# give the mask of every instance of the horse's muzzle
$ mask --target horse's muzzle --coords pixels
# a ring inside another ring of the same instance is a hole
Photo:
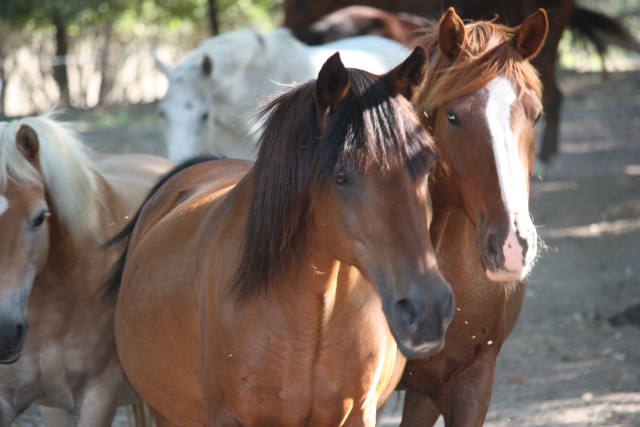
[[[392,322],[389,322],[391,330],[403,355],[408,358],[424,357],[435,353],[443,348],[446,329],[451,321],[454,313],[454,296],[450,286],[439,273],[429,281],[429,286],[425,287],[415,285],[411,287],[409,294],[405,297],[394,300],[391,307]]]
[[[523,230],[511,227],[507,235],[502,237],[490,227],[484,236],[483,243],[481,250],[481,259],[485,268],[486,276],[492,281],[498,282],[517,281],[523,280],[530,271],[537,252],[537,234],[532,224],[531,227],[523,227]]]
[[[17,322],[6,319],[0,322],[0,364],[10,364],[15,362],[19,359],[27,334],[28,324],[24,321]]]

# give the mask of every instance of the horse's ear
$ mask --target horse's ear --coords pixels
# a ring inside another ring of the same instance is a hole
[[[449,7],[448,9],[442,17],[439,24],[439,45],[441,53],[450,60],[456,59],[463,49],[466,41],[466,30],[463,21],[456,13],[453,7]]]
[[[530,59],[538,53],[544,44],[547,35],[549,24],[547,14],[544,9],[540,8],[526,19],[518,28],[512,39],[512,43],[519,54],[526,60]]]
[[[201,71],[202,77],[207,78],[211,75],[213,68],[213,64],[211,58],[207,55],[205,54],[202,61],[201,66]]]
[[[39,139],[36,133],[30,126],[26,125],[22,125],[18,131],[16,137],[16,143],[19,150],[27,159],[36,164],[38,158],[39,150]]]
[[[316,84],[315,95],[316,93],[316,105],[319,119],[323,120],[331,111],[346,95],[350,86],[348,72],[341,60],[338,51],[325,62],[320,71]]]
[[[427,61],[427,56],[426,52],[422,47],[418,46],[413,51],[408,58],[389,72],[385,77],[392,85],[398,93],[402,95],[411,101],[415,92],[423,82],[426,75]]]
[[[156,52],[153,52],[154,65],[155,65],[157,69],[167,76],[170,79],[172,75],[173,69],[166,64],[164,63],[157,57]]]

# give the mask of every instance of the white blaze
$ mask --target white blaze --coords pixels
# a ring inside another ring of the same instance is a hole
[[[494,153],[502,198],[509,216],[510,230],[503,247],[503,253],[505,257],[505,269],[514,272],[521,272],[525,275],[531,261],[535,256],[536,244],[535,229],[529,216],[527,182],[527,175],[523,168],[516,143],[511,128],[511,108],[517,97],[510,81],[502,77],[497,77],[487,85],[488,97],[486,108],[486,119],[492,139]],[[527,240],[529,246],[525,261],[522,257],[522,247],[518,237]]]

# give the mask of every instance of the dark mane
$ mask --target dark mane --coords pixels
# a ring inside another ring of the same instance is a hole
[[[268,291],[271,285],[276,285],[291,274],[295,274],[305,256],[308,239],[313,228],[311,211],[315,195],[319,194],[338,167],[347,164],[365,173],[371,164],[380,165],[382,169],[408,168],[414,179],[424,175],[434,160],[432,141],[420,123],[409,102],[397,93],[385,79],[360,70],[349,69],[350,88],[346,96],[330,114],[321,135],[315,105],[315,80],[281,94],[263,108],[261,115],[270,114],[264,126],[257,160],[253,169],[254,178],[240,264],[234,278],[233,289],[240,298],[262,291]]]

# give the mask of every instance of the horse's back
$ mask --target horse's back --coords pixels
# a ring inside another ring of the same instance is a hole
[[[310,60],[313,64],[316,70],[319,70],[328,57],[337,51],[340,52],[342,62],[347,67],[362,69],[375,74],[382,74],[388,71],[393,67],[403,61],[409,55],[410,51],[401,44],[397,42],[384,37],[372,35],[364,35],[340,40],[323,45],[310,47]]]
[[[193,362],[202,358],[200,327],[201,291],[208,260],[206,254],[216,226],[211,224],[210,213],[220,208],[220,196],[233,187],[251,167],[251,162],[230,160],[216,160],[195,165],[181,171],[167,180],[144,204],[129,243],[127,259],[117,306],[115,326],[118,351],[124,369],[133,386],[154,408],[163,408],[163,416],[181,425],[206,425],[206,414],[203,405],[201,364]],[[166,375],[153,375],[164,371]]]
[[[116,155],[92,153],[91,158],[95,162],[97,170],[111,187],[118,199],[117,203],[124,211],[117,214],[125,214],[130,219],[141,204],[149,190],[157,180],[174,166],[173,162],[161,157],[144,154],[132,154]]]

